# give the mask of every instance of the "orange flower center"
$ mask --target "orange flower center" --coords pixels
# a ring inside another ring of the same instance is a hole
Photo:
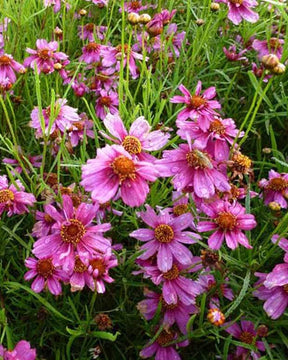
[[[286,284],[283,286],[283,290],[287,293],[288,293],[288,284]]]
[[[288,185],[288,181],[280,177],[278,178],[274,178],[270,180],[267,186],[268,191],[269,190],[276,191],[281,191],[287,189]]]
[[[216,225],[217,223],[219,227],[224,230],[233,230],[235,227],[237,223],[237,220],[235,216],[229,212],[221,212],[217,218],[215,219]]]
[[[70,219],[69,221],[70,225],[62,225],[60,234],[61,234],[62,241],[75,245],[79,243],[86,232],[84,225],[78,220],[76,219]]]
[[[163,330],[159,335],[156,341],[160,346],[164,346],[173,341],[175,333],[171,331],[172,332],[168,332],[165,330]]]
[[[11,59],[7,56],[6,55],[2,55],[1,57],[0,55],[0,66],[3,65],[9,65],[11,63]]]
[[[213,325],[218,326],[223,325],[225,321],[225,317],[224,315],[219,309],[215,308],[210,308],[208,312],[207,318]]]
[[[95,25],[93,23],[89,23],[85,25],[85,29],[88,31],[93,32],[94,30]]]
[[[99,100],[100,104],[103,106],[110,106],[112,103],[112,99],[108,96],[102,96]]]
[[[207,168],[211,168],[212,166],[211,159],[208,153],[200,151],[196,149],[193,150],[186,154],[186,159],[188,163],[189,166],[195,168],[199,168],[203,169],[209,167]]]
[[[188,212],[189,211],[188,206],[187,204],[178,204],[180,205],[175,205],[173,208],[173,213],[175,216],[179,216],[184,214]]]
[[[177,278],[178,278],[178,277],[180,273],[179,269],[178,269],[177,265],[173,264],[171,269],[168,271],[164,273],[163,274],[163,278],[167,280],[173,280]]]
[[[3,189],[5,190],[0,190],[0,203],[5,203],[9,201],[13,201],[15,197],[14,198],[14,194],[11,190],[7,189]]]
[[[100,277],[104,274],[106,270],[106,266],[103,259],[93,259],[89,261],[89,264],[92,266],[93,270],[93,271],[97,269],[98,271],[98,277]]]
[[[247,156],[240,153],[233,155],[232,159],[234,162],[234,167],[239,171],[243,173],[244,173],[249,170],[252,164],[252,163],[251,159]]]
[[[239,4],[240,6],[243,2],[243,0],[229,0],[231,2],[229,3],[235,4]]]
[[[75,259],[74,272],[78,273],[82,273],[86,271],[87,270],[87,266],[82,262],[78,255],[76,255]]]
[[[138,1],[132,1],[130,5],[130,8],[134,10],[139,10],[137,9],[141,8],[141,3]]]
[[[197,95],[192,95],[190,99],[190,106],[193,108],[198,108],[204,105],[206,105],[207,101],[202,97]]]
[[[243,331],[240,336],[239,339],[243,342],[247,344],[252,344],[254,341],[254,335],[252,333],[245,331]]]
[[[123,50],[124,54],[127,54],[129,50],[129,46],[128,44],[124,44],[123,46]],[[116,49],[118,53],[122,53],[122,46],[121,44],[117,46]]]
[[[210,125],[209,130],[210,132],[214,132],[220,135],[223,135],[225,132],[225,128],[221,122],[220,120],[214,120]]]
[[[138,154],[140,153],[142,148],[141,149],[141,144],[138,138],[137,138],[133,136],[126,136],[123,141],[122,144],[125,150],[131,154]]]
[[[135,172],[135,167],[134,162],[130,159],[124,156],[120,156],[116,158],[115,159],[111,165],[112,169],[113,169],[114,173],[118,175],[121,182],[127,179],[128,178],[134,181],[136,177]]]
[[[161,224],[155,228],[154,234],[156,239],[160,242],[163,243],[170,243],[174,238],[174,232],[172,228],[168,225],[164,224]]]
[[[46,279],[53,274],[55,268],[52,262],[52,259],[40,259],[42,260],[38,260],[38,262],[36,266],[36,269],[38,274]]]
[[[89,52],[95,52],[99,50],[100,49],[100,45],[94,42],[91,42],[85,46],[85,49]]]
[[[48,49],[42,49],[44,50],[39,50],[37,53],[39,57],[43,60],[48,60],[50,57],[49,52],[50,54],[50,50]]]

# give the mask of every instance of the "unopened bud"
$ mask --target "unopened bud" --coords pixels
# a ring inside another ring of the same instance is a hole
[[[269,206],[269,208],[273,211],[280,211],[281,209],[281,207],[279,203],[274,201],[272,202],[270,202],[268,206]]]
[[[260,337],[266,337],[268,334],[268,327],[265,325],[260,325],[257,330],[257,335]]]
[[[61,63],[55,63],[54,65],[54,69],[57,70],[61,70],[62,68],[62,67]]]
[[[142,24],[146,24],[151,21],[151,16],[149,14],[143,13],[145,14],[141,14],[140,17],[139,22]]]
[[[87,10],[83,9],[80,9],[78,12],[79,15],[82,16],[86,16],[87,14]]]
[[[133,25],[137,25],[140,21],[140,15],[137,13],[132,12],[128,14],[128,19],[129,23]]]
[[[264,55],[262,58],[262,62],[265,68],[270,70],[276,67],[279,63],[279,58],[274,54],[270,54],[268,55]]]
[[[286,70],[286,66],[284,64],[280,63],[277,65],[272,69],[271,70],[272,73],[278,75],[279,75],[283,74]]]
[[[58,27],[57,26],[54,30],[54,34],[58,37],[62,36],[63,32],[62,29],[61,29]]]
[[[217,308],[210,308],[208,312],[207,318],[209,321],[211,323],[216,326],[220,326],[224,324],[225,320],[225,315]]]
[[[271,148],[266,148],[268,147],[264,148],[263,147],[262,152],[265,154],[269,154],[273,151],[272,150]]]
[[[219,11],[220,7],[220,5],[218,3],[212,2],[210,6],[210,8],[211,10],[217,12],[215,11]]]
[[[197,19],[195,23],[196,23],[197,26],[201,26],[206,22],[202,19]]]

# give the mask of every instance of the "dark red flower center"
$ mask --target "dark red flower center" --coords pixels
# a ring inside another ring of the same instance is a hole
[[[7,56],[6,55],[2,55],[1,57],[0,55],[0,66],[3,65],[9,65],[11,63],[11,59]]]
[[[283,290],[287,293],[288,293],[288,284],[286,284],[283,286]]]
[[[0,203],[5,203],[9,201],[13,201],[15,197],[13,192],[11,190],[7,189],[2,189],[4,190],[0,190]]]
[[[48,259],[42,259],[38,260],[36,267],[37,272],[38,274],[46,279],[50,276],[52,276],[53,272],[54,272],[55,268],[52,262],[52,258]]]
[[[226,230],[233,230],[235,227],[237,223],[237,219],[236,216],[229,212],[221,212],[217,218],[216,217],[215,222],[221,229]]]
[[[141,8],[141,2],[139,1],[132,1],[130,4],[130,8],[134,10],[137,10]]]
[[[188,165],[194,168],[203,168],[201,169],[208,168],[212,168],[211,158],[209,154],[205,152],[200,151],[196,149],[194,149],[186,154],[186,158]]]
[[[112,99],[108,96],[102,96],[99,100],[100,104],[103,106],[107,106],[107,107],[111,105],[112,103]]]
[[[94,29],[95,25],[93,23],[89,23],[85,25],[85,30],[92,32],[94,31]]]
[[[188,212],[189,211],[188,206],[187,204],[178,204],[173,207],[173,213],[175,216],[179,216],[184,214]]]
[[[170,243],[174,238],[174,232],[171,226],[170,226],[166,224],[161,224],[156,227],[154,233],[155,237],[159,242],[164,243]]]
[[[270,47],[274,50],[276,50],[281,47],[281,46],[280,42],[278,38],[272,37],[269,42],[270,43]]]
[[[247,344],[252,344],[254,341],[254,335],[251,333],[247,331],[243,331],[240,336],[239,339],[243,342]]]
[[[62,241],[76,245],[79,243],[86,232],[86,230],[83,224],[79,220],[75,219],[70,219],[69,221],[70,225],[62,225],[60,234],[61,234]]]
[[[38,50],[38,52],[37,53],[39,57],[43,60],[48,60],[50,57],[50,50],[48,49],[44,49],[42,50]]]
[[[214,132],[220,135],[223,135],[225,132],[225,128],[223,124],[222,125],[221,121],[216,119],[212,122],[211,123],[209,129],[210,132]]]
[[[274,178],[270,180],[267,186],[268,191],[269,190],[276,191],[281,191],[287,189],[288,185],[288,181],[280,177],[276,178]]]
[[[207,101],[202,96],[196,95],[192,95],[190,99],[190,106],[193,108],[198,108],[202,106],[206,105]]]
[[[98,271],[98,277],[100,277],[104,274],[106,270],[106,266],[103,259],[93,259],[89,261],[89,263],[93,269],[93,271],[97,269]]]
[[[159,335],[156,341],[160,346],[164,346],[173,341],[175,336],[175,333],[171,331],[169,332],[168,332],[165,330],[163,330]]]
[[[124,156],[120,156],[116,158],[115,159],[111,165],[113,172],[119,176],[120,182],[124,181],[128,178],[134,181],[136,177],[135,172],[135,167],[134,162],[130,159]]]
[[[89,52],[95,52],[99,51],[100,47],[100,45],[94,42],[91,42],[85,46],[85,49]]]
[[[163,274],[163,278],[167,280],[174,280],[179,277],[180,272],[176,264],[173,264],[171,269],[168,271],[164,273]]]
[[[87,270],[87,266],[82,262],[78,255],[76,255],[75,259],[74,272],[78,273],[82,273],[86,271]]]
[[[137,154],[141,153],[142,148],[139,139],[133,136],[128,135],[128,136],[125,137],[122,143],[122,145],[126,151],[130,153],[131,154]]]

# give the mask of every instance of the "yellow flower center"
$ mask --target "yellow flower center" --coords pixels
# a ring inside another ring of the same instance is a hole
[[[235,216],[229,212],[221,212],[217,218],[215,219],[216,225],[217,223],[219,227],[224,230],[233,230],[235,227],[237,223],[237,220]]]
[[[199,168],[203,169],[208,167],[209,168],[213,167],[212,166],[211,159],[208,153],[200,151],[196,149],[194,149],[186,154],[186,158],[188,165],[194,168]]]
[[[0,203],[5,203],[9,201],[13,201],[15,197],[13,192],[12,191],[8,189],[3,189],[5,190],[0,190]]]
[[[62,225],[60,234],[61,234],[62,241],[75,245],[79,243],[86,232],[86,230],[84,226],[79,220],[75,219],[70,219],[69,221],[70,225]]]
[[[243,2],[243,0],[229,0],[231,3],[236,5],[237,4],[241,5]]]
[[[188,206],[187,204],[178,204],[180,205],[175,205],[173,208],[173,213],[175,216],[179,216],[184,214],[188,212],[189,211]]]
[[[130,153],[131,154],[137,154],[141,153],[141,144],[138,138],[129,135],[125,137],[122,143],[122,145],[126,151]]]
[[[171,269],[168,271],[164,273],[163,274],[163,278],[167,280],[173,280],[177,278],[178,278],[178,277],[180,273],[179,269],[178,269],[177,265],[173,264]]]
[[[160,242],[163,243],[170,243],[174,238],[174,233],[173,229],[169,225],[163,224],[161,224],[155,228],[154,234],[156,239]]]
[[[216,119],[216,120],[213,121],[210,125],[209,130],[210,132],[214,132],[220,135],[223,135],[225,132],[225,128],[223,124],[222,125],[221,121]]]
[[[190,106],[193,108],[199,108],[201,106],[205,105],[207,103],[206,99],[203,98],[203,97],[196,95],[192,95],[190,99]]]
[[[82,273],[86,271],[87,270],[87,266],[83,263],[79,257],[79,255],[76,255],[75,259],[74,272],[78,273]]]
[[[115,174],[119,175],[120,182],[122,182],[128,178],[134,181],[136,177],[135,172],[135,167],[134,162],[130,159],[124,156],[120,156],[116,158],[115,159],[111,165],[112,168]]]
[[[269,190],[276,191],[281,191],[287,189],[288,185],[288,181],[280,177],[278,178],[274,178],[270,180],[266,188]]]

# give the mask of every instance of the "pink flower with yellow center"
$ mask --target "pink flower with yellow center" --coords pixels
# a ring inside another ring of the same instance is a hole
[[[9,85],[15,83],[16,79],[16,77],[15,72],[23,74],[26,70],[24,66],[19,63],[15,61],[11,55],[0,52],[0,83],[4,83],[8,81],[9,81]]]

